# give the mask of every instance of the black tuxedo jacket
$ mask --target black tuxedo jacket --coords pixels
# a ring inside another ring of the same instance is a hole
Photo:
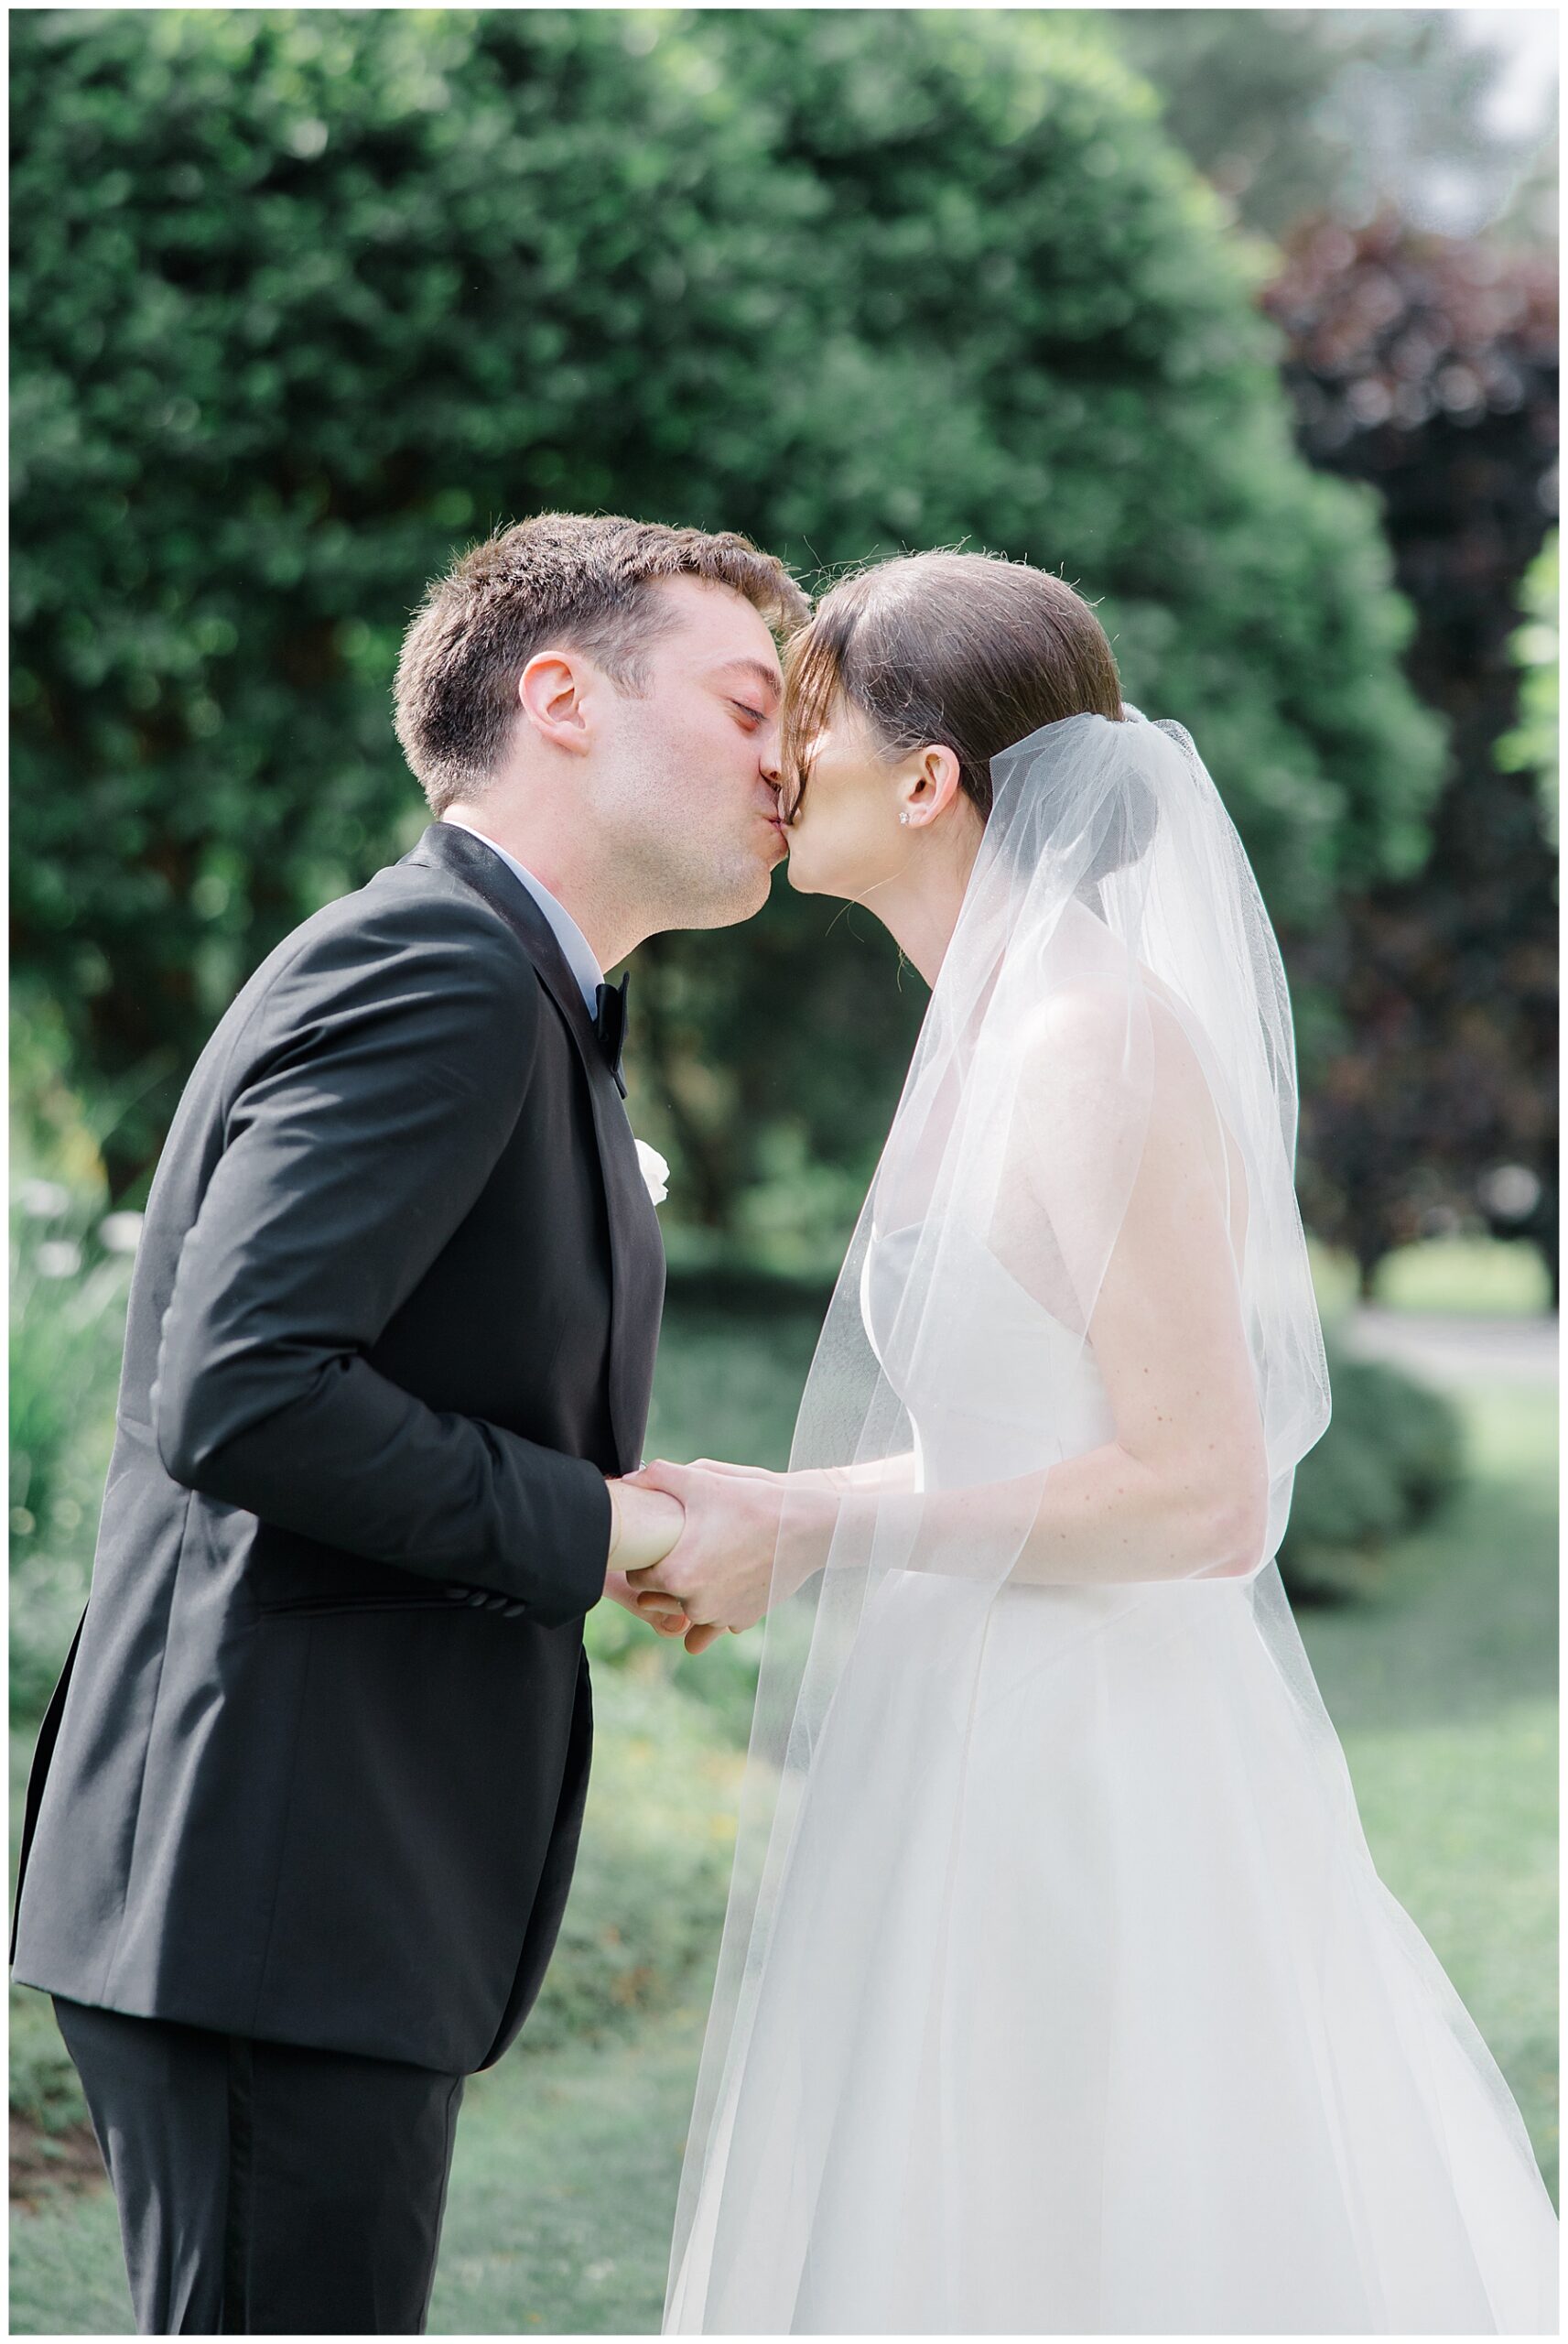
[[[33,1760],[12,1949],[17,1980],[119,2011],[469,2073],[500,2057],[534,2001],[558,1928],[580,1829],[591,1725],[581,1616],[600,1598],[611,1520],[604,1477],[639,1464],[664,1287],[663,1246],[618,1089],[571,972],[540,909],[484,841],[436,822],[409,854],[297,928],[257,970],[220,1023],[187,1084],[154,1180],[133,1275],[117,1424],[88,1603]]]

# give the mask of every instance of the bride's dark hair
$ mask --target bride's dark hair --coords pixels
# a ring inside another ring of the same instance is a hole
[[[991,811],[991,758],[1045,725],[1079,713],[1122,718],[1119,677],[1109,644],[1089,604],[1062,580],[1046,571],[989,554],[942,550],[895,558],[843,577],[826,593],[785,652],[782,752],[785,814],[794,816],[809,778],[808,747],[838,697],[861,711],[892,762],[929,742],[949,746],[959,760],[961,787],[984,818]]]

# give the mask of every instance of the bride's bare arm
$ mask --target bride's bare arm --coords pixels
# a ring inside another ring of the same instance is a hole
[[[1080,1326],[1087,1301],[1087,1349],[1105,1392],[1115,1433],[1105,1443],[1018,1481],[933,1493],[920,1500],[907,1567],[962,1572],[965,1540],[980,1570],[986,1548],[1018,1547],[1008,1579],[1021,1584],[1093,1583],[1247,1574],[1261,1561],[1269,1500],[1266,1449],[1236,1266],[1247,1210],[1240,1158],[1221,1123],[1201,1066],[1173,1012],[1150,998],[1147,1119],[1126,1135],[1101,1102],[1114,1091],[1100,1069],[1124,1042],[1123,1005],[1079,994],[1054,1004],[1020,1084],[1014,1160],[1029,1177],[1014,1186],[1010,1269],[1061,1320]],[[1127,1198],[1098,1289],[1092,1245],[1076,1257],[1072,1219],[1100,1179],[1126,1177]]]
[[[760,1480],[792,1492],[832,1493],[854,1491],[914,1490],[917,1485],[917,1459],[913,1449],[884,1460],[873,1460],[851,1466],[803,1469],[784,1471],[706,1458],[694,1460],[691,1469],[717,1475]]]
[[[769,1486],[660,1466],[654,1473],[687,1507],[688,1532],[658,1582],[748,1622],[812,1575],[829,1557],[1016,1584],[1099,1584],[1248,1574],[1261,1562],[1268,1514],[1266,1452],[1235,1264],[1245,1217],[1240,1172],[1197,1061],[1173,1015],[1153,1004],[1143,1090],[1104,1071],[1126,1036],[1120,1005],[1081,996],[1054,1003],[1021,1075],[1011,1181],[990,1240],[1004,1266],[1062,1325],[1084,1329],[1115,1427],[1112,1438],[1039,1471],[1012,1479],[925,1492],[915,1487],[912,1455],[869,1466],[770,1477]],[[1101,1274],[1094,1232],[1102,1226],[1114,1233]]]
[[[651,1471],[687,1505],[688,1531],[657,1581],[747,1623],[812,1575],[830,1556],[948,1576],[1035,1585],[1112,1583],[1247,1575],[1262,1560],[1269,1503],[1266,1451],[1235,1259],[1242,1221],[1239,1159],[1233,1157],[1200,1067],[1170,1012],[1155,1009],[1146,1107],[1123,1119],[1105,1054],[1123,1042],[1120,1008],[1079,997],[1054,1004],[1039,1056],[1021,1080],[1015,1161],[1030,1177],[1015,1182],[991,1243],[1007,1268],[1065,1326],[1084,1326],[1115,1429],[1099,1446],[1022,1477],[927,1492],[914,1488],[912,1457],[877,1466],[772,1476],[768,1486],[659,1465]],[[1100,1224],[1115,1232],[1101,1275],[1092,1235]]]
[[[1079,995],[1055,1004],[1020,1084],[1013,1161],[1027,1177],[1012,1184],[1012,1211],[1000,1213],[995,1241],[1012,1275],[1068,1327],[1084,1324],[1114,1426],[1113,1438],[1037,1475],[921,1496],[907,1525],[908,1568],[964,1572],[966,1550],[981,1572],[986,1551],[1017,1550],[1008,1579],[1022,1584],[1088,1583],[1247,1574],[1261,1561],[1269,1503],[1266,1451],[1236,1268],[1246,1213],[1241,1162],[1217,1113],[1204,1072],[1173,1013],[1150,1000],[1148,1116],[1125,1134],[1102,1103],[1112,1092],[1099,1069],[1124,1041],[1122,1005]],[[1120,1153],[1128,1194],[1098,1286],[1091,1244],[1075,1248],[1073,1228],[1098,1179],[1116,1183]],[[878,1535],[898,1534],[891,1514]]]

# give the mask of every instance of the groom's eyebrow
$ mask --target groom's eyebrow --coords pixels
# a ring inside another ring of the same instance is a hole
[[[716,675],[731,674],[745,674],[776,698],[781,691],[781,681],[777,672],[760,660],[742,657],[720,663],[709,672]]]

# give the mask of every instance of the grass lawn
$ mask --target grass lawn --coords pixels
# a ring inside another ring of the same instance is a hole
[[[465,2096],[430,2320],[432,2333],[656,2333],[659,2328],[681,2153],[701,2040],[702,2012],[691,2007],[652,2022],[634,2041],[608,2056],[581,2049],[507,2064],[471,2080]]]
[[[1408,1312],[1502,1317],[1533,1318],[1551,1310],[1551,1285],[1544,1264],[1533,1244],[1455,1235],[1418,1241],[1397,1248],[1379,1262],[1374,1275],[1371,1299],[1379,1306]],[[1355,1304],[1357,1281],[1353,1257],[1308,1236],[1308,1247],[1320,1309],[1326,1319]]]
[[[652,2023],[634,2039],[608,2052],[577,2048],[535,2056],[512,2056],[466,2087],[429,2325],[432,2333],[657,2333],[681,2149],[700,2040],[700,2013],[690,2009]],[[133,2332],[114,2200],[105,2185],[86,2192],[51,2191],[37,2210],[11,2208],[11,2334],[103,2334]]]
[[[1477,1384],[1461,1394],[1473,1479],[1441,1521],[1393,1551],[1369,1596],[1336,1611],[1302,1612],[1302,1630],[1348,1757],[1369,1841],[1383,1875],[1431,1940],[1518,2095],[1548,2180],[1555,2191],[1556,1623],[1556,1396],[1548,1388]],[[706,1983],[700,1977],[669,2007],[609,2044],[514,2054],[469,2085],[460,2130],[430,2327],[440,2333],[633,2333],[657,2330],[682,2138],[690,2107]],[[760,1343],[754,1331],[679,1337],[671,1349],[649,1450],[779,1457],[791,1413],[773,1379],[805,1370],[801,1337],[786,1328]],[[12,2330],[17,2333],[112,2333],[129,2321],[113,2206],[105,2191],[42,2188],[36,2207],[13,2208]],[[636,1766],[658,1762],[655,1698],[693,1708],[650,1677],[633,1732],[609,1726],[600,1803],[589,1822],[607,1850]],[[714,1765],[708,1828],[719,1831],[733,1771]],[[51,2024],[40,1997],[22,1995],[36,2049]],[[681,1677],[701,1666],[659,1651],[655,1665]],[[730,1724],[718,1702],[704,1732]],[[614,1877],[617,1864],[594,1858],[594,1876]]]
[[[1462,1395],[1472,1477],[1439,1523],[1395,1549],[1378,1591],[1352,1607],[1298,1615],[1325,1699],[1344,1742],[1368,1839],[1382,1876],[1426,1935],[1487,2039],[1519,2101],[1553,2198],[1558,2190],[1557,2026],[1557,1393],[1544,1385],[1474,1386]]]

